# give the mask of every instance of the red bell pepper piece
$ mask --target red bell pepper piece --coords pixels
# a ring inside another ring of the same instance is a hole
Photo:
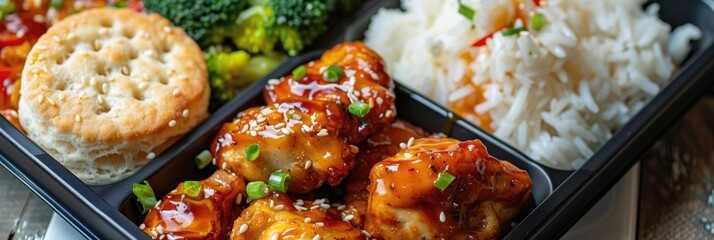
[[[2,84],[2,83],[5,79],[9,78],[9,77],[12,73],[12,71],[8,70],[4,70],[0,69],[0,85],[3,85]],[[1,86],[0,87],[3,87]]]
[[[485,46],[488,39],[492,38],[492,36],[497,32],[492,32],[494,33],[489,34],[478,40],[471,45],[474,47],[478,47]]]
[[[13,33],[12,33],[2,32],[4,33],[0,33],[0,49],[9,46],[19,45],[25,42],[25,37],[20,37]]]
[[[132,1],[128,4],[128,8],[133,10],[139,13],[143,13],[144,11],[144,9],[141,3],[139,2]]]

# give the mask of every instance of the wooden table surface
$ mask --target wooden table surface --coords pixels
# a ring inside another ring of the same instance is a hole
[[[643,239],[714,239],[714,97],[704,97],[653,146],[642,156],[642,163],[638,227],[638,238]],[[0,205],[0,239],[32,239],[43,235],[52,213],[51,209],[4,169],[0,167],[0,192],[5,194]]]
[[[701,100],[680,120],[644,155],[642,160],[638,231],[639,239],[714,239],[714,106],[714,97],[708,96]]]

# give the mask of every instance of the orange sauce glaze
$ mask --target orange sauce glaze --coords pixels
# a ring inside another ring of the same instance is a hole
[[[333,103],[312,101],[304,101],[296,102],[290,101],[278,104],[251,108],[241,113],[235,121],[224,124],[211,145],[212,154],[216,157],[214,164],[219,167],[239,174],[251,181],[267,181],[271,173],[279,169],[289,171],[293,177],[289,191],[299,193],[307,193],[317,188],[325,181],[332,185],[336,185],[348,175],[353,163],[354,155],[345,139],[343,132],[348,132],[355,125],[344,110],[338,105]],[[255,161],[249,161],[245,159],[245,148],[249,145],[254,143],[260,145],[261,153]],[[326,130],[327,136],[317,136],[320,129]],[[304,168],[307,161],[311,161],[311,167]],[[304,131],[305,128],[313,129],[308,132]],[[283,125],[278,129],[277,124]],[[255,121],[264,117],[262,121]]]
[[[429,134],[420,128],[402,120],[397,120],[396,122],[371,135],[368,139],[359,145],[360,150],[356,157],[356,167],[351,171],[349,176],[345,179],[344,184],[346,190],[345,203],[354,206],[360,214],[366,213],[367,203],[369,196],[368,186],[370,182],[369,177],[370,171],[375,164],[395,154],[400,150],[400,143],[407,145],[411,137],[417,139],[429,136]]]
[[[296,79],[292,75],[282,78],[278,84],[268,84],[265,89],[264,96],[268,104],[278,103],[288,101],[316,101],[331,102],[339,104],[346,108],[355,101],[360,101],[369,105],[371,110],[362,118],[364,124],[355,129],[357,134],[348,134],[356,137],[349,139],[353,142],[361,141],[381,127],[393,123],[396,118],[396,109],[394,103],[393,83],[386,71],[381,57],[361,42],[350,42],[340,44],[325,52],[320,59],[306,64],[306,75],[300,79]],[[323,78],[324,71],[331,65],[338,65],[343,71],[342,75],[336,82],[330,82]]]
[[[239,218],[235,220],[231,234],[230,239],[239,240],[259,239],[263,240],[274,239],[365,239],[361,231],[351,225],[349,221],[343,220],[342,213],[336,208],[331,207],[327,209],[321,207],[313,208],[320,205],[317,201],[303,200],[296,202],[287,194],[272,192],[264,198],[253,200],[248,208],[244,210]],[[283,206],[277,211],[275,206]]]
[[[394,156],[380,161],[371,169],[369,190],[370,196],[365,229],[374,236],[380,236],[388,239],[400,237],[406,239],[425,238],[438,239],[495,239],[503,230],[509,227],[510,221],[529,198],[532,182],[528,174],[506,161],[501,161],[489,155],[485,146],[478,140],[460,142],[456,140],[445,138],[423,138],[415,141],[413,147],[402,150]],[[440,173],[446,171],[455,176],[455,180],[442,191],[434,187],[433,183]],[[404,216],[410,216],[408,221]]]
[[[223,239],[229,234],[232,222],[238,216],[243,205],[236,205],[236,198],[244,199],[245,194],[245,183],[242,178],[222,170],[218,170],[206,180],[200,181],[201,189],[197,197],[185,196],[183,188],[184,183],[180,183],[176,189],[164,196],[156,206],[150,210],[140,228],[148,235],[154,239]]]
[[[472,122],[483,129],[489,132],[494,132],[490,125],[491,125],[492,120],[488,114],[477,114],[474,107],[485,101],[484,92],[484,88],[475,84],[471,81],[474,74],[472,69],[467,67],[466,72],[461,81],[458,85],[464,87],[470,87],[475,90],[475,93],[470,94],[459,100],[449,103],[448,107],[459,115]],[[471,64],[474,60],[474,56],[470,52],[465,52],[460,56],[467,64]]]

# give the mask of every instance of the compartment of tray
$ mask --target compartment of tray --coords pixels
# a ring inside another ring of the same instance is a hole
[[[453,126],[453,114],[403,86],[398,84],[395,88],[397,111],[399,118],[420,127],[429,132],[436,133],[440,132],[450,135],[450,129],[454,130],[454,137],[462,140],[481,139],[488,148],[490,154],[500,159],[507,160],[522,169],[527,170],[533,181],[531,200],[523,210],[519,219],[524,217],[551,193],[553,184],[547,174],[545,169],[529,160],[519,153],[503,147],[503,143],[491,142],[485,133],[477,129],[458,126]],[[147,179],[150,183],[158,197],[162,196],[172,190],[181,182],[188,180],[198,180],[208,177],[216,168],[212,166],[203,170],[197,170],[192,158],[201,151],[207,148],[219,128],[223,123],[232,119],[232,117],[220,122],[210,121],[217,125],[202,133],[195,139],[201,139],[184,149],[181,154]],[[262,88],[258,89],[251,89],[251,93],[245,93],[241,100],[228,105],[222,109],[228,112],[220,115],[234,116],[240,111],[250,107],[263,105],[262,94]],[[139,214],[139,210],[136,204],[136,198],[129,192],[120,207],[120,211],[130,220],[137,225],[143,221],[143,215]],[[315,56],[306,56],[303,63],[313,60]],[[284,74],[290,74],[291,68],[286,68]],[[135,179],[138,183],[144,179]]]

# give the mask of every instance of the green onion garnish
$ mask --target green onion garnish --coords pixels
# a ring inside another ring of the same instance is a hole
[[[440,173],[439,173],[437,178],[433,183],[434,186],[440,190],[443,191],[451,184],[456,177],[452,175],[445,171]]]
[[[517,34],[523,31],[527,31],[527,29],[523,27],[519,27],[521,28],[511,28],[503,31],[502,34],[504,36],[509,36]]]
[[[2,18],[6,15],[12,14],[16,12],[17,8],[15,4],[12,0],[0,0],[0,18]]]
[[[296,68],[292,71],[292,74],[296,80],[300,80],[305,77],[306,73],[306,67],[303,65],[300,66]]]
[[[203,169],[211,163],[212,159],[211,153],[207,150],[204,150],[198,154],[195,158],[195,163],[198,168],[199,169]]]
[[[149,183],[145,179],[144,184],[138,183],[133,183],[133,193],[136,195],[137,199],[141,206],[141,214],[145,214],[152,208],[156,205],[157,201],[154,193]]]
[[[326,81],[331,82],[336,82],[341,78],[343,74],[343,69],[338,66],[333,64],[326,69],[323,75],[323,77]]]
[[[183,184],[183,194],[187,196],[192,197],[194,198],[198,196],[200,192],[202,187],[200,183],[196,181],[185,181]]]
[[[475,10],[468,6],[467,6],[459,1],[459,7],[458,12],[466,18],[470,20],[473,20],[474,17],[476,12],[475,11]]]
[[[115,3],[114,4],[115,7],[120,8],[125,8],[127,5],[127,1],[125,0],[121,0]]]
[[[546,19],[544,15],[541,13],[536,13],[536,14],[532,16],[530,21],[530,25],[533,30],[539,31],[543,28],[546,23]]]
[[[291,179],[291,177],[289,173],[281,170],[279,170],[272,173],[269,178],[269,188],[275,191],[284,193],[287,192]]]
[[[299,114],[295,113],[293,113],[291,117],[292,119],[297,121],[301,120],[301,116]]]
[[[369,105],[363,102],[359,101],[355,101],[348,106],[348,111],[352,114],[361,118],[365,116],[370,110],[370,109]]]
[[[257,159],[259,155],[260,150],[260,146],[259,145],[254,143],[247,146],[245,150],[246,155],[246,159],[249,161],[253,161]]]
[[[51,8],[57,9],[61,8],[63,4],[63,0],[51,0],[50,5]]]
[[[268,195],[268,187],[264,182],[260,181],[255,181],[247,184],[246,189],[247,195],[248,193],[248,197],[247,201],[249,202],[255,199],[263,198],[264,197]]]

